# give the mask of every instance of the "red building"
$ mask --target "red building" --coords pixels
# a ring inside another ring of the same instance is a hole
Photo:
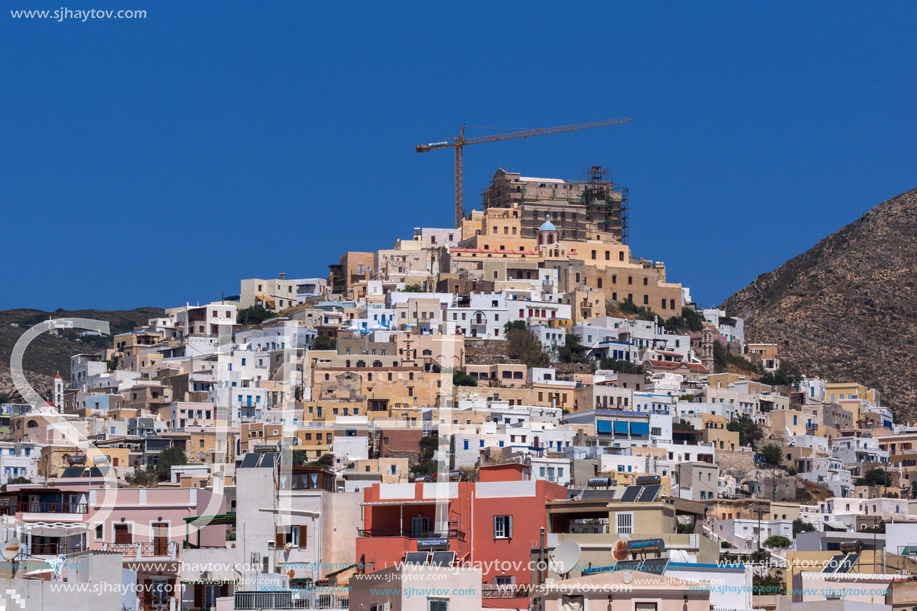
[[[376,484],[364,490],[363,525],[356,542],[356,557],[365,562],[369,570],[376,571],[402,562],[406,553],[429,550],[447,550],[455,552],[457,564],[481,566],[484,584],[503,586],[528,586],[531,581],[530,559],[533,547],[537,547],[541,528],[546,526],[546,501],[567,498],[567,489],[557,484],[531,478],[530,466],[512,464],[480,468],[480,482]],[[527,607],[528,595],[487,599],[485,588],[484,607]]]

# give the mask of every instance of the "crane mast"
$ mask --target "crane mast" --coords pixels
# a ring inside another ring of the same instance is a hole
[[[466,145],[514,139],[523,139],[528,137],[579,130],[632,122],[629,118],[612,119],[547,128],[540,128],[465,139],[465,125],[461,127],[458,135],[449,140],[419,145],[415,146],[415,150],[420,153],[442,148],[454,147],[455,161],[455,227],[460,228],[464,217],[463,198],[463,147]]]

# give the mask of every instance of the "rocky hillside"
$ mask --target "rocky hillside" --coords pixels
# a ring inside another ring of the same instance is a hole
[[[729,311],[746,318],[747,340],[779,344],[782,355],[809,375],[823,376],[837,381],[852,380],[879,389],[883,394],[883,403],[894,408],[901,419],[908,420],[917,415],[917,251],[917,189],[897,196],[877,206],[852,223],[821,241],[808,251],[790,260],[774,271],[760,275],[751,284],[728,299],[724,305]]]
[[[14,394],[10,384],[9,363],[11,353],[16,341],[30,327],[49,318],[87,318],[108,321],[113,334],[124,332],[147,323],[148,319],[163,315],[163,310],[155,308],[138,308],[140,309],[113,311],[87,310],[66,311],[61,309],[51,312],[28,309],[0,310],[0,398]],[[58,336],[43,332],[29,346],[24,356],[24,367],[33,386],[41,392],[50,387],[50,380],[58,370],[65,379],[69,377],[69,362],[72,355],[87,352],[95,352],[111,346],[112,336],[80,336],[80,330],[63,330]]]

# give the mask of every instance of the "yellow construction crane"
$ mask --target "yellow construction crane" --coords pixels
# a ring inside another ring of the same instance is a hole
[[[630,118],[617,118],[605,120],[547,128],[540,128],[493,135],[470,138],[464,136],[465,126],[463,125],[458,135],[450,140],[437,142],[415,146],[415,150],[420,153],[440,148],[455,147],[455,226],[459,229],[464,215],[463,204],[463,149],[465,145],[515,139],[612,125],[631,122]]]

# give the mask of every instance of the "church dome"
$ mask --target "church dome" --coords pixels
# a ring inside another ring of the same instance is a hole
[[[540,228],[540,231],[557,231],[556,227],[551,223],[550,218],[550,214],[546,214],[546,219]]]

